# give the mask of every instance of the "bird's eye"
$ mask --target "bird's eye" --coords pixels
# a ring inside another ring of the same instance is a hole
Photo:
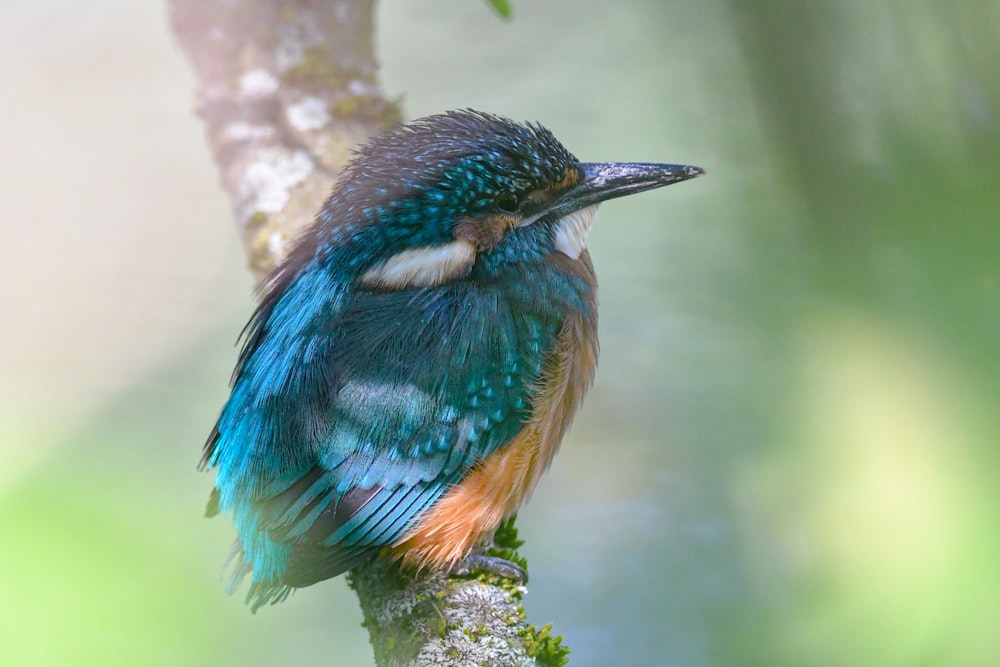
[[[512,213],[516,212],[520,205],[518,198],[513,192],[505,192],[498,196],[495,202],[496,206],[502,211],[508,213]]]

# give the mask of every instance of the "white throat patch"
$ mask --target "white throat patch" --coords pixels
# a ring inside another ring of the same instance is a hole
[[[568,214],[559,220],[555,232],[555,249],[573,259],[578,259],[586,246],[586,241],[599,205],[595,204]]]

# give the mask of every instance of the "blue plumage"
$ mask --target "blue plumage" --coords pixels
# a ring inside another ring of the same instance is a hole
[[[248,327],[228,400],[206,445],[203,464],[217,471],[210,512],[232,512],[238,536],[234,585],[246,574],[253,576],[248,599],[256,606],[285,598],[290,587],[308,585],[355,567],[393,543],[473,469],[516,437],[532,416],[533,402],[556,348],[563,323],[571,312],[594,318],[595,286],[588,256],[552,261],[559,248],[559,225],[587,181],[587,170],[546,129],[475,112],[453,112],[404,126],[361,149],[310,228],[265,283],[264,296]],[[605,184],[602,199],[619,195]]]

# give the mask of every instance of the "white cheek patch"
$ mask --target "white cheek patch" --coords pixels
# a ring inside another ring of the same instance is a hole
[[[586,246],[586,241],[599,206],[598,203],[571,213],[565,216],[558,221],[555,232],[555,249],[573,259],[578,259]]]
[[[439,285],[467,274],[475,261],[476,251],[475,246],[469,241],[459,239],[448,244],[405,250],[374,266],[361,276],[360,282],[365,286],[386,289],[404,289],[414,287],[430,287]]]

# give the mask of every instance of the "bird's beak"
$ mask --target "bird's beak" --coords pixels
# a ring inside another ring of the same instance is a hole
[[[683,165],[645,163],[577,163],[581,176],[577,184],[566,191],[548,211],[558,217],[603,201],[665,186],[697,177],[706,172],[700,167]]]

